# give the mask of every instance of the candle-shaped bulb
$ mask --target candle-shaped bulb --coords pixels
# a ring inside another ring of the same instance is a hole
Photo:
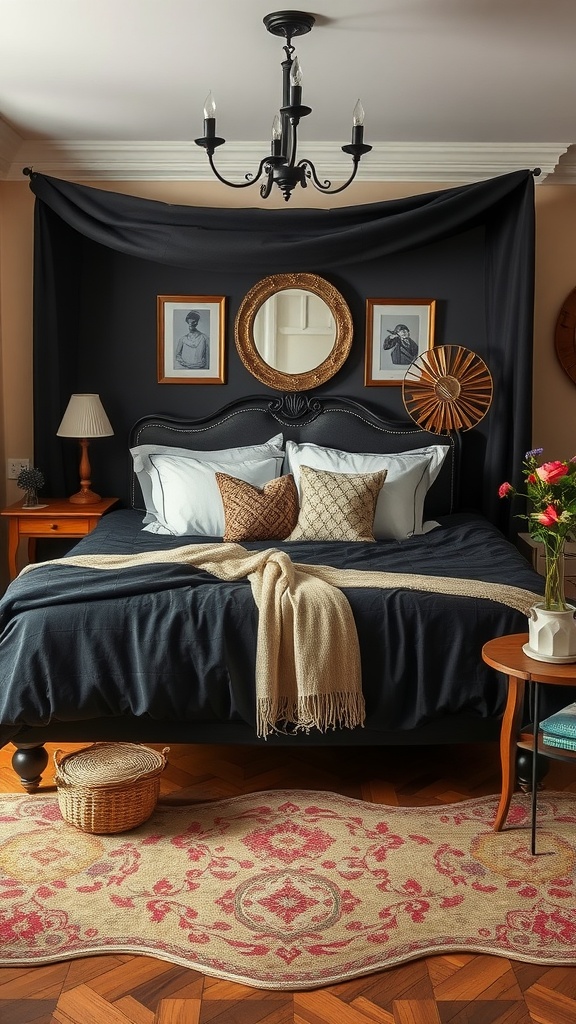
[[[210,91],[204,103],[204,118],[215,118],[216,114],[216,105],[213,96]]]
[[[353,126],[363,126],[365,117],[365,111],[359,98],[353,110]]]
[[[274,118],[272,126],[271,137],[271,155],[274,157],[278,157],[282,156],[282,121],[278,112]]]
[[[295,57],[292,63],[290,71],[290,85],[293,87],[302,85],[302,75],[301,68],[299,62],[298,57]]]
[[[353,111],[352,136],[352,145],[363,146],[364,122],[365,113],[360,100],[358,100]]]

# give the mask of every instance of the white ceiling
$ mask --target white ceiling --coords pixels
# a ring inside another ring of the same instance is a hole
[[[253,169],[267,150],[272,120],[281,100],[282,39],[267,33],[261,19],[275,7],[265,0],[1,0],[0,13],[0,178],[19,178],[25,161],[37,169],[72,177],[211,177],[204,154],[192,141],[202,133],[202,107],[209,89],[217,100],[217,132],[229,141],[216,155],[228,173]],[[366,110],[365,138],[375,149],[362,163],[358,177],[384,179],[467,180],[537,164],[550,176],[561,159],[553,180],[576,180],[576,160],[569,148],[576,143],[576,0],[315,0],[304,8],[317,17],[312,32],[294,41],[303,72],[303,102],[314,108],[300,130],[301,153],[316,158],[319,173],[332,172],[340,159],[339,146],[350,141],[351,112],[359,96]]]

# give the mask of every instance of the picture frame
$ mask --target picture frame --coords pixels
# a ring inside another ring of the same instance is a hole
[[[226,301],[224,296],[184,296],[158,295],[157,300],[157,366],[158,384],[225,384],[225,309]]]
[[[366,307],[365,386],[401,386],[408,366],[425,351],[433,347],[434,339],[436,301],[432,299],[405,299],[367,298]]]

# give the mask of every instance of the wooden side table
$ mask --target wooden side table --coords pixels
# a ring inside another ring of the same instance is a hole
[[[36,540],[50,537],[79,538],[91,532],[104,514],[117,504],[119,499],[113,497],[101,499],[98,503],[86,505],[71,504],[67,499],[47,498],[38,508],[23,508],[22,501],[16,503],[1,510],[0,514],[8,518],[8,561],[10,580],[14,579],[18,573],[17,562],[18,547],[21,538],[28,538],[28,562],[34,561],[36,554]]]
[[[516,768],[516,745],[533,751],[531,798],[531,854],[536,854],[536,825],[537,791],[536,752],[563,761],[576,761],[576,751],[543,745],[539,729],[539,684],[550,684],[560,686],[576,686],[576,663],[560,664],[541,662],[528,657],[521,648],[528,642],[528,633],[503,636],[487,642],[482,649],[482,657],[485,662],[508,677],[508,695],[501,726],[500,747],[502,782],[500,801],[493,827],[495,831],[500,831],[505,824],[515,784]],[[534,703],[532,733],[519,733],[525,686],[526,680],[533,685]]]

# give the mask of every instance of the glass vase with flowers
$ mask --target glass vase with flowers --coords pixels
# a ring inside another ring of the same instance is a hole
[[[564,553],[566,541],[576,537],[576,456],[568,461],[539,462],[544,449],[536,448],[526,453],[523,464],[525,491],[519,491],[509,482],[501,483],[498,494],[502,498],[520,495],[528,500],[528,510],[521,517],[527,519],[531,538],[543,545],[545,556],[545,589],[543,602],[531,610],[529,654],[550,661],[576,661],[576,624],[574,618],[575,607],[566,603],[564,579]]]

